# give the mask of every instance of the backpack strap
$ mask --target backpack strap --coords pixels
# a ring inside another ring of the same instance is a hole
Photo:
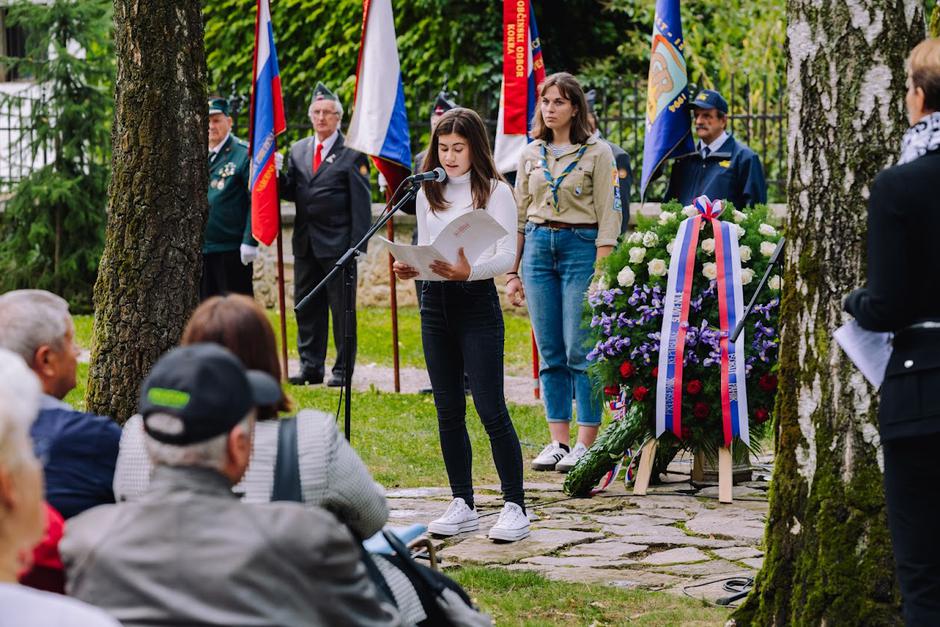
[[[297,421],[295,417],[280,419],[278,430],[278,447],[274,475],[274,483],[271,497],[271,501],[278,501],[303,502],[299,466],[297,442]]]

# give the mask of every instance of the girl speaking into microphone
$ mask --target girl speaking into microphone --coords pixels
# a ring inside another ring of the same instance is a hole
[[[440,444],[454,500],[441,517],[428,524],[431,534],[446,536],[479,529],[479,517],[474,505],[471,444],[466,426],[466,399],[464,389],[464,371],[468,376],[473,402],[488,435],[505,502],[498,520],[489,533],[490,539],[511,542],[529,536],[529,522],[525,511],[521,447],[504,399],[504,324],[494,278],[509,271],[515,262],[517,210],[512,190],[496,170],[483,122],[476,112],[461,107],[446,112],[434,128],[423,168],[426,172],[442,166],[448,176],[445,182],[426,181],[416,197],[416,214],[420,245],[430,244],[451,221],[472,211],[486,211],[507,231],[471,265],[461,249],[455,262],[436,261],[430,266],[436,277],[422,283],[420,303],[422,342],[438,417]],[[392,267],[399,279],[412,279],[419,274],[415,267],[396,261]]]

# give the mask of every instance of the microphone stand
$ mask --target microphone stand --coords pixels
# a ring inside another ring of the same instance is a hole
[[[756,303],[757,298],[765,285],[773,269],[778,262],[783,250],[786,239],[781,237],[774,251],[771,256],[766,270],[741,318],[737,323],[729,339],[731,343],[735,342],[740,334],[743,330],[745,321],[752,311]]]
[[[355,331],[352,326],[355,312],[355,276],[354,265],[362,247],[371,239],[374,234],[390,220],[392,216],[408,202],[415,197],[421,186],[421,181],[410,177],[401,184],[411,183],[409,187],[398,202],[389,210],[384,212],[361,239],[341,256],[320,283],[316,286],[294,306],[295,312],[303,310],[317,293],[322,292],[333,277],[342,270],[344,276],[343,284],[344,318],[343,352],[347,360],[344,371],[344,383],[343,388],[345,396],[344,419],[344,433],[348,442],[351,437],[351,410],[352,348]]]

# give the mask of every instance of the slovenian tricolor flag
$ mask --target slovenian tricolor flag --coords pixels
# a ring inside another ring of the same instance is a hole
[[[688,86],[687,71],[683,53],[684,47],[679,0],[657,0],[655,12],[648,80],[646,131],[640,192],[643,199],[651,178],[668,158],[689,153],[694,149],[691,133],[691,124],[688,103]]]
[[[522,151],[530,140],[528,136],[538,103],[538,86],[545,80],[545,69],[534,11],[529,0],[504,0],[503,13],[503,38],[504,42],[503,73],[495,142],[494,157],[498,169],[502,174],[516,170]]]
[[[257,7],[254,60],[254,80],[251,99],[251,110],[249,140],[251,160],[250,186],[252,213],[252,234],[254,238],[269,246],[278,235],[280,227],[280,216],[275,163],[276,137],[286,130],[278,64],[270,13],[269,0],[258,0]]]
[[[391,0],[363,0],[363,26],[357,73],[354,111],[350,123],[346,145],[365,154],[371,155],[376,166],[386,179],[392,191],[410,170],[411,158],[410,138],[392,9]]]

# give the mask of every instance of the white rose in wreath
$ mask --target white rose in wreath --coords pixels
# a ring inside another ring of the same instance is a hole
[[[644,260],[647,249],[642,247],[634,247],[629,250],[629,258],[631,263],[636,264],[640,263]]]
[[[642,243],[644,233],[635,231],[628,237],[628,243],[635,244]]]
[[[778,235],[776,230],[773,226],[763,223],[759,226],[758,230],[761,235],[768,237],[772,237]]]
[[[776,248],[776,244],[772,242],[767,241],[763,241],[760,245],[760,252],[763,256],[768,257],[772,255]]]
[[[629,266],[625,266],[617,275],[617,281],[620,286],[625,287],[630,287],[634,284],[635,280],[635,274]]]
[[[648,271],[651,276],[662,276],[666,274],[668,270],[668,268],[664,260],[657,258],[652,260],[648,264]]]
[[[782,278],[778,275],[773,275],[768,281],[768,285],[772,290],[779,291],[782,285]]]
[[[598,291],[606,291],[609,287],[609,279],[606,274],[600,276],[597,281],[596,285]]]
[[[753,269],[749,268],[745,268],[741,270],[741,279],[742,285],[747,285],[752,281],[754,277],[754,273]]]
[[[675,243],[675,240],[671,240],[666,246],[666,250],[669,255],[671,256],[672,255]]]
[[[732,218],[733,222],[740,224],[742,222],[746,219],[746,215],[742,212],[737,210],[733,210],[732,214]]]
[[[737,233],[737,237],[739,241],[743,238],[746,232],[744,228],[743,228],[739,225],[735,224],[734,226],[735,226]]]
[[[677,219],[677,217],[675,213],[668,211],[662,211],[659,216],[659,222],[661,225],[665,225]]]
[[[715,240],[712,238],[702,240],[701,247],[703,251],[710,254],[714,252],[715,248]]]
[[[683,214],[688,217],[693,217],[699,213],[697,209],[691,205],[683,208],[682,211]]]
[[[645,247],[649,248],[653,247],[657,245],[659,241],[658,235],[654,232],[647,232],[643,234],[642,242]]]
[[[703,265],[702,272],[703,276],[709,280],[716,279],[717,275],[717,265],[713,262],[708,262]]]
[[[739,249],[740,260],[743,262],[747,262],[751,259],[752,251],[750,247],[746,245],[741,245]]]

